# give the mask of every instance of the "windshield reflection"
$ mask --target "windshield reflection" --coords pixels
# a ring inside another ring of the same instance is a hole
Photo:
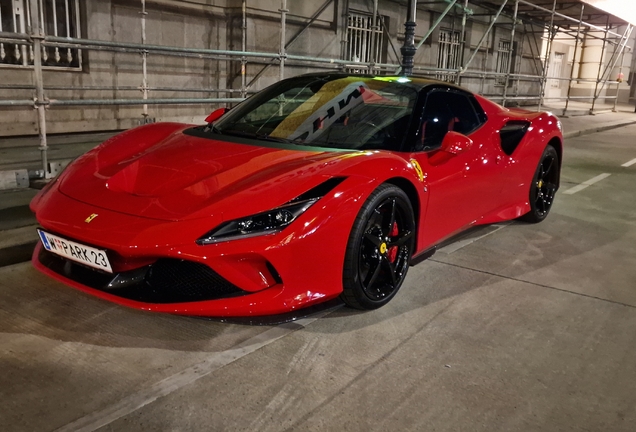
[[[399,150],[406,135],[417,96],[417,89],[408,84],[399,82],[398,79],[363,77],[309,77],[305,76],[280,82],[257,94],[235,108],[214,124],[214,131],[222,134],[290,143],[298,145],[346,149],[380,149]]]

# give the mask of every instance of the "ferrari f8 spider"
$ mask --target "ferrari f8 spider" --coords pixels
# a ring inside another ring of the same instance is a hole
[[[384,305],[395,296],[406,277],[409,266],[431,255],[439,244],[469,227],[520,218],[530,222],[541,222],[549,212],[559,184],[562,144],[561,123],[550,113],[508,109],[452,84],[425,79],[324,73],[304,75],[280,81],[229,110],[222,108],[209,115],[204,126],[170,123],[148,124],[116,135],[74,161],[33,199],[31,206],[41,227],[33,262],[38,269],[56,279],[101,298],[139,309],[199,316],[254,316],[284,313],[339,297],[350,307],[370,310]]]

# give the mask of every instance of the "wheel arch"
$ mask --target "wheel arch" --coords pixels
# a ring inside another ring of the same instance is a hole
[[[563,151],[562,140],[558,137],[553,137],[548,143],[548,145],[550,145],[555,148],[558,157],[559,163],[559,172],[560,174],[562,163],[562,157]],[[560,175],[557,183],[557,187],[561,186],[560,185]]]
[[[421,204],[419,195],[415,186],[411,181],[403,177],[394,177],[385,181],[385,183],[391,184],[401,189],[408,197],[414,212],[415,226],[415,236],[416,242],[413,253],[416,253],[418,249],[417,241],[419,232],[418,233],[420,222]]]

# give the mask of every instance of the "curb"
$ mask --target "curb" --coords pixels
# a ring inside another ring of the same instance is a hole
[[[6,230],[0,230],[0,268],[2,267],[29,261],[38,239],[35,229],[37,225],[34,220],[31,224],[18,227]]]
[[[15,245],[0,249],[0,268],[7,266],[24,262],[30,261],[35,247],[37,243],[36,241],[27,243]]]
[[[602,126],[597,127],[593,128],[580,130],[567,133],[563,134],[563,138],[566,139],[578,137],[584,135],[600,132],[627,126],[634,124],[636,124],[636,119],[635,121],[631,121]]]

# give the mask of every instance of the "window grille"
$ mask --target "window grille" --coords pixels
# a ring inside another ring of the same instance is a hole
[[[79,0],[38,0],[39,17],[45,35],[50,36],[73,37],[80,37]],[[0,32],[26,33],[31,23],[31,15],[28,0],[0,0]],[[81,69],[81,50],[69,48],[47,47],[42,45],[42,64],[46,67],[73,69]],[[9,65],[25,67],[32,66],[34,61],[33,48],[27,45],[0,43],[0,65]]]
[[[438,49],[437,68],[442,69],[457,69],[460,67],[461,55],[461,49],[460,32],[456,31],[441,29],[439,34],[438,45]],[[448,81],[453,81],[456,75],[455,73],[445,73],[441,72],[436,75],[437,79]]]
[[[497,56],[496,72],[502,74],[508,74],[509,71],[512,72],[511,66],[512,54],[512,45],[511,41],[507,40],[500,40],[498,45]],[[499,85],[502,86],[506,85],[506,76],[495,76],[495,85]]]
[[[382,29],[386,18],[382,16],[377,17],[378,21],[377,26],[374,30],[373,21],[373,16],[360,13],[350,13],[348,17],[347,38],[347,59],[356,62],[380,62],[384,60],[384,34]]]
[[[554,78],[561,78],[563,70],[563,62],[565,57],[565,53],[555,52],[553,58],[551,77]],[[550,88],[561,88],[561,81],[558,79],[551,79],[550,82]]]

